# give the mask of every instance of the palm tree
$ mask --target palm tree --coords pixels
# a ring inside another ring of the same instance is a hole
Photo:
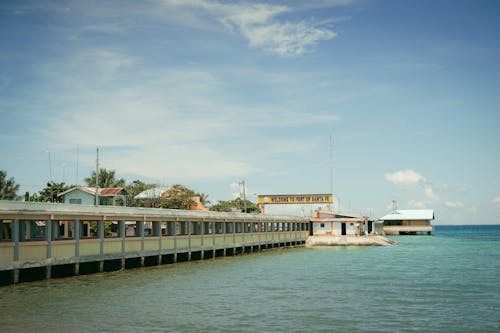
[[[47,183],[47,186],[43,189],[39,191],[38,195],[33,197],[33,201],[46,202],[63,202],[63,196],[59,197],[58,194],[67,190],[72,187],[67,185],[64,182],[58,183],[52,181]]]
[[[195,195],[200,197],[200,202],[201,202],[204,207],[205,205],[205,207],[211,203],[209,199],[208,200],[209,195],[204,193],[196,193]]]
[[[0,170],[0,200],[15,200],[19,198],[17,194],[20,185],[16,183],[13,177],[7,179],[7,172],[2,170]]]
[[[125,181],[123,178],[119,179],[115,179],[115,170],[108,170],[102,167],[99,171],[99,180],[98,184],[100,188],[123,187],[125,187]],[[90,177],[84,179],[89,187],[95,187],[96,183],[96,173],[97,172],[93,171]]]

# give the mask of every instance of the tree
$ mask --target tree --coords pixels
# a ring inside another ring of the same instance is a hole
[[[63,182],[59,183],[53,182],[48,182],[46,187],[38,192],[38,195],[35,195],[29,198],[34,200],[32,201],[47,202],[63,202],[63,198],[58,196],[58,194],[64,192],[72,187],[67,185]]]
[[[132,183],[125,186],[126,198],[126,205],[129,206],[140,206],[140,204],[138,200],[134,199],[135,196],[144,191],[155,187],[155,184],[148,184],[143,182],[139,180],[134,180]]]
[[[209,194],[201,193],[198,192],[194,195],[197,196],[200,198],[200,202],[201,202],[203,206],[208,207],[206,206],[210,204],[210,201],[208,199]]]
[[[16,183],[13,177],[7,179],[7,172],[2,170],[0,170],[0,200],[15,200],[19,199],[19,197],[17,193],[20,185]]]
[[[98,187],[102,188],[125,187],[125,180],[122,178],[117,180],[115,175],[116,171],[114,170],[108,170],[102,167],[99,171],[99,177]],[[84,179],[89,187],[96,187],[96,173],[97,172],[93,171],[90,177]]]
[[[177,209],[188,209],[192,206],[196,204],[191,197],[195,196],[195,192],[183,185],[177,184],[172,186],[166,191],[164,196],[160,200],[160,205],[162,208]]]
[[[230,201],[220,201],[216,204],[210,207],[210,211],[219,211],[226,212],[237,211],[244,212],[246,206],[246,213],[261,213],[258,205],[248,200],[244,200],[240,198],[235,199]]]

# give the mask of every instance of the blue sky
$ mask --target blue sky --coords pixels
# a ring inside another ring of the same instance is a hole
[[[181,183],[208,194],[211,201],[232,199],[238,182],[245,179],[250,200],[256,200],[254,193],[327,193],[330,189],[330,134],[333,138],[333,192],[343,209],[379,217],[385,214],[396,199],[400,208],[433,208],[439,224],[499,223],[500,203],[500,68],[500,3],[496,1],[372,1],[368,0],[274,1],[151,0],[147,1],[3,1],[0,5],[0,104],[1,125],[0,167],[21,184],[21,193],[39,191],[50,178],[49,153],[53,180],[81,184],[95,167],[95,148],[99,146],[101,167],[116,170],[118,177],[168,184]]]

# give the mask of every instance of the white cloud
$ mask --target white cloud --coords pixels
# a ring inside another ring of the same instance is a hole
[[[232,195],[232,198],[235,199],[241,197],[242,197],[242,189],[241,185],[237,182],[234,182],[229,185],[229,188]]]
[[[297,55],[305,53],[308,47],[316,44],[322,40],[328,40],[334,38],[337,34],[329,29],[315,26],[305,22],[291,23],[277,23],[265,25],[249,26],[244,26],[240,27],[241,31],[249,41],[250,47],[260,47],[282,56]]]
[[[411,169],[402,170],[391,173],[385,175],[386,180],[399,186],[414,187],[421,188],[423,194],[430,202],[438,200],[439,196],[435,193],[433,185],[427,181],[426,177],[415,171]],[[429,201],[416,201],[412,204],[415,206],[423,206],[424,203],[429,205]]]
[[[444,192],[455,193],[464,193],[470,191],[468,190],[470,189],[465,186],[449,186],[448,184],[444,184],[440,186],[440,191]]]
[[[424,193],[428,199],[435,200],[439,199],[439,196],[435,194],[433,189],[431,185],[427,184],[423,185],[424,189]]]
[[[424,209],[430,207],[428,206],[432,204],[432,202],[423,200],[419,201],[420,200],[411,200],[408,204],[409,207],[413,209]]]
[[[178,180],[191,179],[217,179],[240,176],[250,173],[253,169],[244,159],[244,155],[237,152],[239,148],[229,142],[224,144],[225,152],[217,148],[220,142],[245,132],[240,115],[230,112],[229,107],[219,103],[215,97],[209,97],[219,89],[217,80],[206,71],[170,71],[157,74],[159,78],[139,82],[137,87],[126,85],[117,88],[113,91],[100,92],[83,87],[74,88],[77,97],[73,96],[64,104],[73,105],[72,109],[62,109],[47,119],[47,124],[41,132],[52,148],[57,144],[63,147],[71,144],[84,146],[100,146],[108,151],[107,158],[114,163],[108,167],[119,168],[121,172],[146,175],[150,177],[163,177],[167,175]],[[129,147],[116,152],[111,147]],[[169,87],[168,91],[161,87]]]
[[[393,183],[397,185],[418,184],[425,182],[427,180],[422,175],[415,171],[410,169],[406,170],[404,170],[393,172],[395,173],[390,173],[385,175],[386,180]]]
[[[123,173],[162,179],[167,176],[169,181],[238,179],[282,163],[286,157],[311,150],[311,141],[304,143],[301,137],[281,139],[273,137],[273,129],[317,124],[336,120],[336,116],[331,114],[309,113],[280,106],[262,105],[257,101],[248,106],[227,102],[225,76],[205,69],[181,68],[157,71],[150,73],[143,71],[131,83],[114,65],[102,60],[111,57],[133,67],[137,60],[117,53],[92,51],[85,54],[100,55],[88,58],[88,69],[79,75],[71,75],[81,61],[79,55],[62,66],[58,64],[49,64],[43,69],[57,85],[42,94],[52,107],[51,112],[44,115],[43,126],[40,126],[40,144],[53,150],[62,149],[79,144],[82,149],[98,146],[102,148],[103,161],[103,167],[118,169]],[[104,79],[95,74],[101,70],[109,73]],[[115,83],[112,90],[106,87],[109,80]],[[256,150],[258,146],[266,148]],[[274,158],[280,155],[280,161]]]
[[[446,201],[444,202],[445,206],[453,208],[463,207],[465,205],[462,202],[458,201]]]
[[[500,196],[498,196],[494,198],[493,197],[492,202],[495,204],[500,204]]]
[[[182,1],[174,0],[166,3],[177,8],[189,7],[203,10],[203,13],[208,14],[214,19],[218,21],[231,31],[243,35],[249,42],[249,46],[264,49],[281,56],[296,56],[304,53],[312,46],[321,41],[333,39],[337,34],[328,27],[329,21],[302,20],[298,22],[280,21],[277,16],[293,11],[286,6],[257,3],[223,3],[215,1],[201,0]]]

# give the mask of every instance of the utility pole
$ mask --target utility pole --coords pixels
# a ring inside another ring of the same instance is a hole
[[[99,196],[98,192],[99,188],[99,149],[97,146],[96,155],[96,176],[95,195],[95,205],[98,206],[99,204]]]
[[[51,155],[50,151],[47,150],[48,155],[49,169],[49,179],[52,184],[52,174],[51,159]]]

